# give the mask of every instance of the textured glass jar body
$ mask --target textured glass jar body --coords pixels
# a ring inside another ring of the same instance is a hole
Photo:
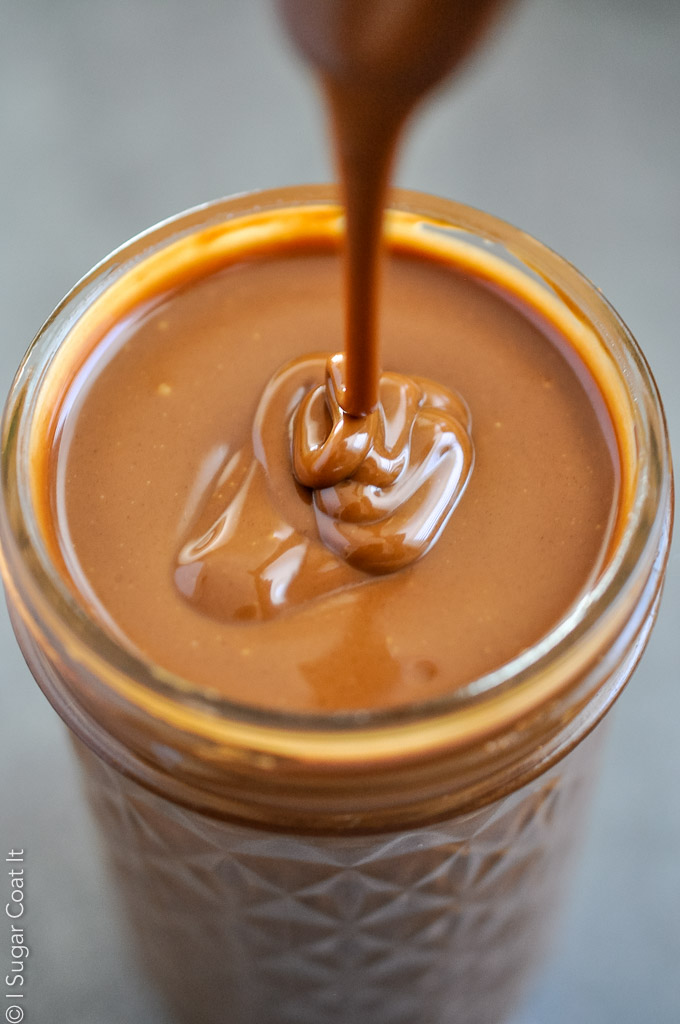
[[[211,229],[211,267],[230,257],[242,218],[284,217],[314,208],[341,232],[340,215],[330,190],[303,188],[226,200],[180,216],[128,244],[85,278],[45,325],[17,376],[5,413],[0,531],[3,576],[15,632],[35,679],[76,737],[88,788],[144,957],[181,1024],[296,1024],[366,1020],[374,1024],[501,1024],[547,935],[589,788],[600,721],[627,682],[645,646],[659,603],[671,531],[672,481],[664,419],[654,383],[632,338],[599,293],[572,268],[526,235],[484,214],[430,197],[401,192],[395,199],[409,231],[429,231],[442,247],[477,246],[482,260],[541,293],[587,347],[611,405],[619,406],[629,514],[605,569],[550,635],[502,669],[430,705],[367,715],[293,716],[234,705],[205,695],[130,653],[80,606],[50,559],[35,511],[30,468],[39,457],[51,370],[90,310],[167,245],[190,257],[194,232]]]
[[[476,811],[421,828],[374,835],[323,836],[269,833],[208,817],[159,797],[128,779],[78,744],[87,790],[142,960],[181,1024],[353,1024],[359,1020],[379,1024],[500,1024],[513,1008],[527,978],[544,953],[580,829],[602,726],[559,764],[518,791]]]

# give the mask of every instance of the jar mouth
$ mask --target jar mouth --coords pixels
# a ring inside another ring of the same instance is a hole
[[[123,647],[76,599],[50,554],[35,517],[30,485],[29,435],[38,395],[59,345],[89,305],[103,294],[120,275],[179,237],[256,211],[339,202],[336,188],[320,184],[249,193],[203,204],[154,226],[113,252],[76,285],[40,330],[20,367],[5,410],[3,428],[2,501],[0,516],[3,574],[8,594],[33,622],[39,621],[49,644],[67,647],[71,656],[126,699],[141,701],[151,713],[163,716],[178,705],[203,732],[236,725],[273,734],[295,732],[301,741],[349,740],[355,734],[413,731],[430,722],[450,741],[457,736],[460,742],[528,712],[581,677],[601,647],[603,634],[615,636],[634,605],[652,564],[661,560],[660,577],[667,552],[662,543],[671,513],[671,470],[664,416],[655,382],[643,356],[628,329],[595,287],[566,261],[527,234],[490,215],[448,200],[413,191],[393,190],[388,206],[421,219],[433,231],[457,233],[503,249],[505,259],[552,293],[578,318],[592,327],[613,360],[631,415],[631,494],[626,522],[601,574],[558,623],[534,645],[500,667],[451,692],[420,703],[377,710],[316,713],[283,711],[248,705],[214,695]]]

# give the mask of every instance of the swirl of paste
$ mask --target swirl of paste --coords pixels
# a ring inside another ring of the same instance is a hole
[[[422,555],[437,539],[465,486],[473,460],[467,408],[459,397],[429,381],[385,372],[381,378],[379,407],[366,417],[354,418],[344,414],[337,399],[342,393],[342,357],[316,354],[297,359],[278,370],[266,385],[256,411],[250,438],[238,449],[222,446],[199,467],[186,517],[191,523],[178,551],[173,573],[176,586],[183,597],[204,613],[221,620],[266,620],[313,600],[369,582],[372,577],[398,569]]]
[[[365,417],[350,417],[341,408],[343,355],[335,355],[328,360],[325,383],[310,391],[300,403],[293,425],[292,454],[294,474],[300,483],[312,489],[317,526],[323,543],[349,564],[373,575],[394,572],[422,556],[436,541],[467,484],[473,461],[469,411],[461,397],[425,378],[384,373],[380,377],[378,407]]]

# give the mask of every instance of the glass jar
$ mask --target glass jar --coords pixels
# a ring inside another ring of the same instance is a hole
[[[616,415],[627,515],[602,572],[553,630],[512,662],[444,698],[401,709],[327,716],[270,712],[213,698],[130,652],[75,599],[46,547],[32,485],[58,360],[97,304],[109,301],[125,274],[153,275],[153,256],[173,245],[189,261],[195,233],[211,228],[217,268],[243,225],[262,218],[319,215],[342,225],[334,190],[309,186],[236,197],[203,206],[153,228],[110,256],[77,285],[42,328],[18,372],[4,415],[1,532],[3,577],[15,632],[34,677],[74,735],[92,806],[102,828],[121,892],[150,971],[182,1024],[309,1024],[368,1020],[375,1024],[497,1024],[507,1016],[550,927],[593,773],[600,722],[629,678],[645,646],[658,607],[671,535],[672,476],[664,416],[654,381],[634,339],[600,293],[570,265],[524,233],[486,214],[434,197],[399,190],[392,195],[393,225],[430,233],[447,252],[461,245],[548,306],[580,347]]]

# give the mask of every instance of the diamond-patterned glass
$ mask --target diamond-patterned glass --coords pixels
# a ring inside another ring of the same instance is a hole
[[[498,1024],[510,1013],[529,967],[545,945],[587,785],[593,743],[591,738],[543,777],[494,804],[452,820],[398,834],[333,837],[279,835],[205,817],[146,791],[80,747],[87,785],[145,962],[181,1024]]]

